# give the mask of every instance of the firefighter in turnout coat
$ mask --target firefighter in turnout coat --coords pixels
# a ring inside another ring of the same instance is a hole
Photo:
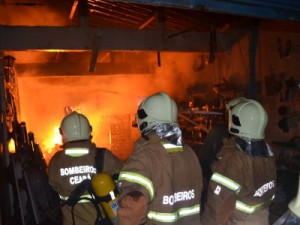
[[[245,99],[234,105],[228,105],[229,132],[234,135],[223,145],[221,150],[217,155],[217,161],[213,163],[212,168],[213,173],[209,183],[207,201],[201,219],[203,225],[269,225],[269,206],[276,192],[276,170],[275,159],[269,145],[264,141],[265,134],[264,134],[268,119],[267,114],[261,104],[254,100]]]
[[[184,225],[189,224],[200,225],[200,201],[202,189],[202,173],[199,161],[196,155],[192,149],[181,141],[181,131],[179,128],[177,118],[177,106],[174,100],[170,96],[163,92],[159,92],[144,99],[138,109],[136,118],[137,120],[138,128],[142,135],[135,143],[133,151],[124,165],[119,177],[118,183],[120,194],[120,206],[118,210],[118,217],[119,225],[157,225],[161,224]]]
[[[60,130],[63,142],[63,149],[59,151],[51,158],[48,171],[49,175],[49,182],[53,189],[58,192],[62,201],[68,200],[73,190],[83,181],[87,179],[90,179],[99,172],[104,171],[111,175],[118,174],[122,167],[122,162],[110,151],[104,148],[97,148],[95,144],[91,141],[92,135],[91,137],[92,128],[88,120],[85,116],[74,111],[64,118],[61,123]],[[81,197],[80,195],[81,200],[75,205],[73,213],[71,206],[65,204],[62,208],[63,220],[63,225],[72,225],[76,224],[81,225],[92,225],[96,223],[97,213],[95,207],[87,198],[94,198],[86,191]]]

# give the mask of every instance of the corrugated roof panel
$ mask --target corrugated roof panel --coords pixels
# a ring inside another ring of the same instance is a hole
[[[228,13],[229,14],[245,16],[260,18],[281,20],[300,21],[300,0],[239,0],[234,1],[222,0],[157,0],[112,0],[110,1],[119,2],[134,3],[138,4],[155,5],[170,7],[182,8],[202,10],[212,12]]]

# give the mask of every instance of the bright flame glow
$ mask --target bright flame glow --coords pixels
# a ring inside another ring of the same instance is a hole
[[[62,144],[62,140],[61,135],[59,131],[59,126],[56,126],[54,130],[54,135],[53,139],[52,144],[57,145],[55,144],[60,145]]]
[[[15,153],[16,149],[15,151],[15,143],[13,139],[11,138],[9,141],[8,146],[10,154],[11,153]]]
[[[61,145],[62,145],[62,139],[59,130],[59,126],[54,126],[54,129],[51,129],[50,133],[48,134],[48,138],[44,138],[46,139],[43,141],[42,149],[45,157],[46,162],[48,162],[55,153],[59,150]]]
[[[180,100],[185,99],[186,95],[186,88],[200,79],[207,77],[199,75],[198,71],[194,71],[192,64],[195,58],[195,54],[186,54],[183,58],[181,53],[176,54],[162,54],[164,61],[164,66],[157,68],[154,73],[138,74],[115,74],[114,76],[101,74],[79,76],[75,75],[57,76],[32,76],[30,70],[18,75],[18,89],[20,96],[20,106],[22,118],[28,125],[28,130],[32,130],[36,134],[36,138],[41,144],[41,148],[45,156],[48,161],[56,151],[60,149],[58,138],[58,131],[56,125],[58,125],[66,113],[64,109],[70,106],[80,112],[87,116],[93,128],[92,133],[92,140],[98,147],[105,147],[109,149],[117,156],[124,161],[132,150],[134,142],[140,135],[137,128],[132,126],[132,121],[140,102],[144,97],[159,91],[164,91]],[[35,54],[34,57],[21,57],[32,62],[41,62],[43,59],[46,63],[50,56],[46,55]],[[147,60],[151,66],[157,61],[156,54],[150,56],[149,53]],[[123,55],[116,59],[123,62]],[[41,120],[41,115],[48,119]],[[174,59],[185,58],[175,62]],[[89,60],[87,58],[83,58],[84,62]],[[180,89],[178,89],[178,83],[180,83]],[[39,93],[37,96],[31,93]],[[144,61],[144,57],[139,57]]]

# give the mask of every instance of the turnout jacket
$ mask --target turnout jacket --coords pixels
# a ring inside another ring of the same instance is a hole
[[[268,216],[269,218],[269,206],[276,192],[276,168],[274,156],[268,157],[257,157],[250,156],[239,150],[236,146],[234,136],[226,142],[217,156],[218,160],[212,165],[212,176],[209,183],[207,200],[201,220],[204,225],[269,225]]]
[[[98,165],[95,165],[95,159],[97,151],[102,151],[102,160],[100,160],[102,171],[107,172],[112,175],[119,173],[122,167],[122,162],[110,151],[106,149],[97,149],[94,143],[87,141],[78,141],[74,142],[65,143],[63,150],[57,151],[50,161],[48,169],[49,183],[55,191],[57,191],[62,200],[67,200],[74,188],[85,179],[91,179],[97,172]],[[88,225],[95,224],[97,213],[94,205],[89,200],[81,200],[74,206],[75,224],[82,225]],[[62,207],[63,219],[63,225],[73,225],[71,207],[67,205]],[[86,197],[91,198],[91,195],[86,192],[82,197]],[[83,151],[85,154],[79,154],[79,151]]]
[[[133,191],[139,191],[146,197],[148,204],[148,211],[145,217],[145,225],[157,225],[161,224],[184,225],[189,224],[200,225],[200,201],[202,189],[202,173],[199,161],[195,153],[188,145],[178,146],[163,142],[155,133],[151,133],[148,140],[141,137],[135,143],[133,151],[124,165],[119,177],[118,182],[120,194],[120,199]]]

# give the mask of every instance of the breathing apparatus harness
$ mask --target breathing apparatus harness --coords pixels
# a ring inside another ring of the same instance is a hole
[[[81,182],[81,183],[77,185],[71,193],[67,200],[63,200],[63,201],[59,207],[59,209],[66,205],[68,205],[72,207],[71,211],[72,215],[73,225],[75,225],[75,221],[74,210],[75,207],[78,202],[83,200],[90,201],[94,206],[96,210],[97,214],[97,216],[95,220],[95,225],[112,225],[112,224],[108,216],[104,217],[103,217],[99,207],[99,204],[101,200],[107,201],[107,199],[102,199],[96,195],[91,185],[91,181],[90,179],[86,179]],[[97,148],[95,159],[95,162],[97,173],[101,173],[103,169],[104,157],[104,148]],[[113,177],[114,180],[116,180],[118,176],[116,173]],[[92,197],[86,197],[85,192],[86,192]],[[85,197],[82,196],[84,195]]]

